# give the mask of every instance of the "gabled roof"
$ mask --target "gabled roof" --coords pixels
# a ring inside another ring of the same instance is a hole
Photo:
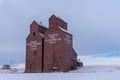
[[[34,21],[41,27],[47,28],[47,26],[43,25],[42,22]]]
[[[65,23],[66,23],[64,20],[59,17],[57,17],[54,15],[52,15],[49,19],[49,20],[55,18],[53,19],[57,19]]]
[[[35,20],[31,23],[30,27],[35,24],[35,25],[39,25],[38,24]]]
[[[66,30],[59,26],[58,29],[59,29],[64,32],[72,36],[72,34],[71,34]]]
[[[40,33],[44,34],[46,32],[47,28],[43,25],[34,20],[30,26],[34,25],[33,24],[37,25],[40,29],[39,30]]]
[[[67,33],[70,33],[68,31],[59,26],[58,27],[58,28]]]

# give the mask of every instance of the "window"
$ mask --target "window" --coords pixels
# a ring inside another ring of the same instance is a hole
[[[33,32],[33,35],[35,35],[35,32]]]

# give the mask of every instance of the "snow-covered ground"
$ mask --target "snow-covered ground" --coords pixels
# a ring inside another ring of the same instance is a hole
[[[103,59],[102,58],[104,57],[94,57],[94,59],[92,55],[92,57],[86,57],[84,56],[80,59],[83,60],[85,64],[84,63],[84,67],[81,67],[76,70],[71,71],[63,73],[62,72],[58,73],[24,73],[24,66],[25,68],[24,64],[20,64],[15,66],[12,70],[4,70],[0,69],[0,80],[120,80],[120,63],[119,58],[109,58],[111,57],[107,58],[107,57]],[[95,60],[97,61],[94,61]]]
[[[103,66],[98,65],[100,66],[95,65],[91,65],[87,66],[87,65],[81,68],[78,68],[77,70],[64,73],[60,72],[62,73],[22,73],[21,69],[20,71],[18,69],[18,71],[14,73],[4,74],[0,74],[0,80],[120,80],[120,67],[119,65],[113,66],[114,65],[110,66],[110,65],[105,66],[101,65]],[[21,73],[20,72],[21,70]]]

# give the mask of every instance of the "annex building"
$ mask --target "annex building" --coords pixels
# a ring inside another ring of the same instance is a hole
[[[25,72],[27,73],[31,73],[31,72],[35,73],[40,72],[63,72],[68,71],[79,66],[82,66],[82,63],[78,62],[77,59],[77,54],[73,48],[73,43],[72,34],[71,34],[67,32],[68,26],[67,28],[67,23],[58,17],[57,17],[54,15],[52,15],[49,19],[49,24],[48,28],[45,27],[41,24],[39,24],[35,21],[34,20],[30,26],[30,32],[26,40],[26,63]]]

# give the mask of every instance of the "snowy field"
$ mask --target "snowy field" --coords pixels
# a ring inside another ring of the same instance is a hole
[[[9,71],[4,71],[6,72],[2,71],[2,73],[0,75],[0,80],[120,80],[120,66],[108,66],[110,65],[105,66],[101,66],[89,65],[90,66],[85,66],[81,68],[80,68],[77,70],[64,73],[60,72],[62,73],[23,73],[23,70],[19,70],[14,73],[12,73]]]
[[[95,58],[91,57],[87,57],[87,60],[85,56],[80,59],[84,61],[84,67],[78,68],[77,70],[71,71],[65,73],[59,72],[61,73],[24,73],[24,64],[20,64],[15,66],[12,70],[4,70],[0,69],[0,80],[120,80],[120,63],[119,58],[112,58],[94,57]]]

